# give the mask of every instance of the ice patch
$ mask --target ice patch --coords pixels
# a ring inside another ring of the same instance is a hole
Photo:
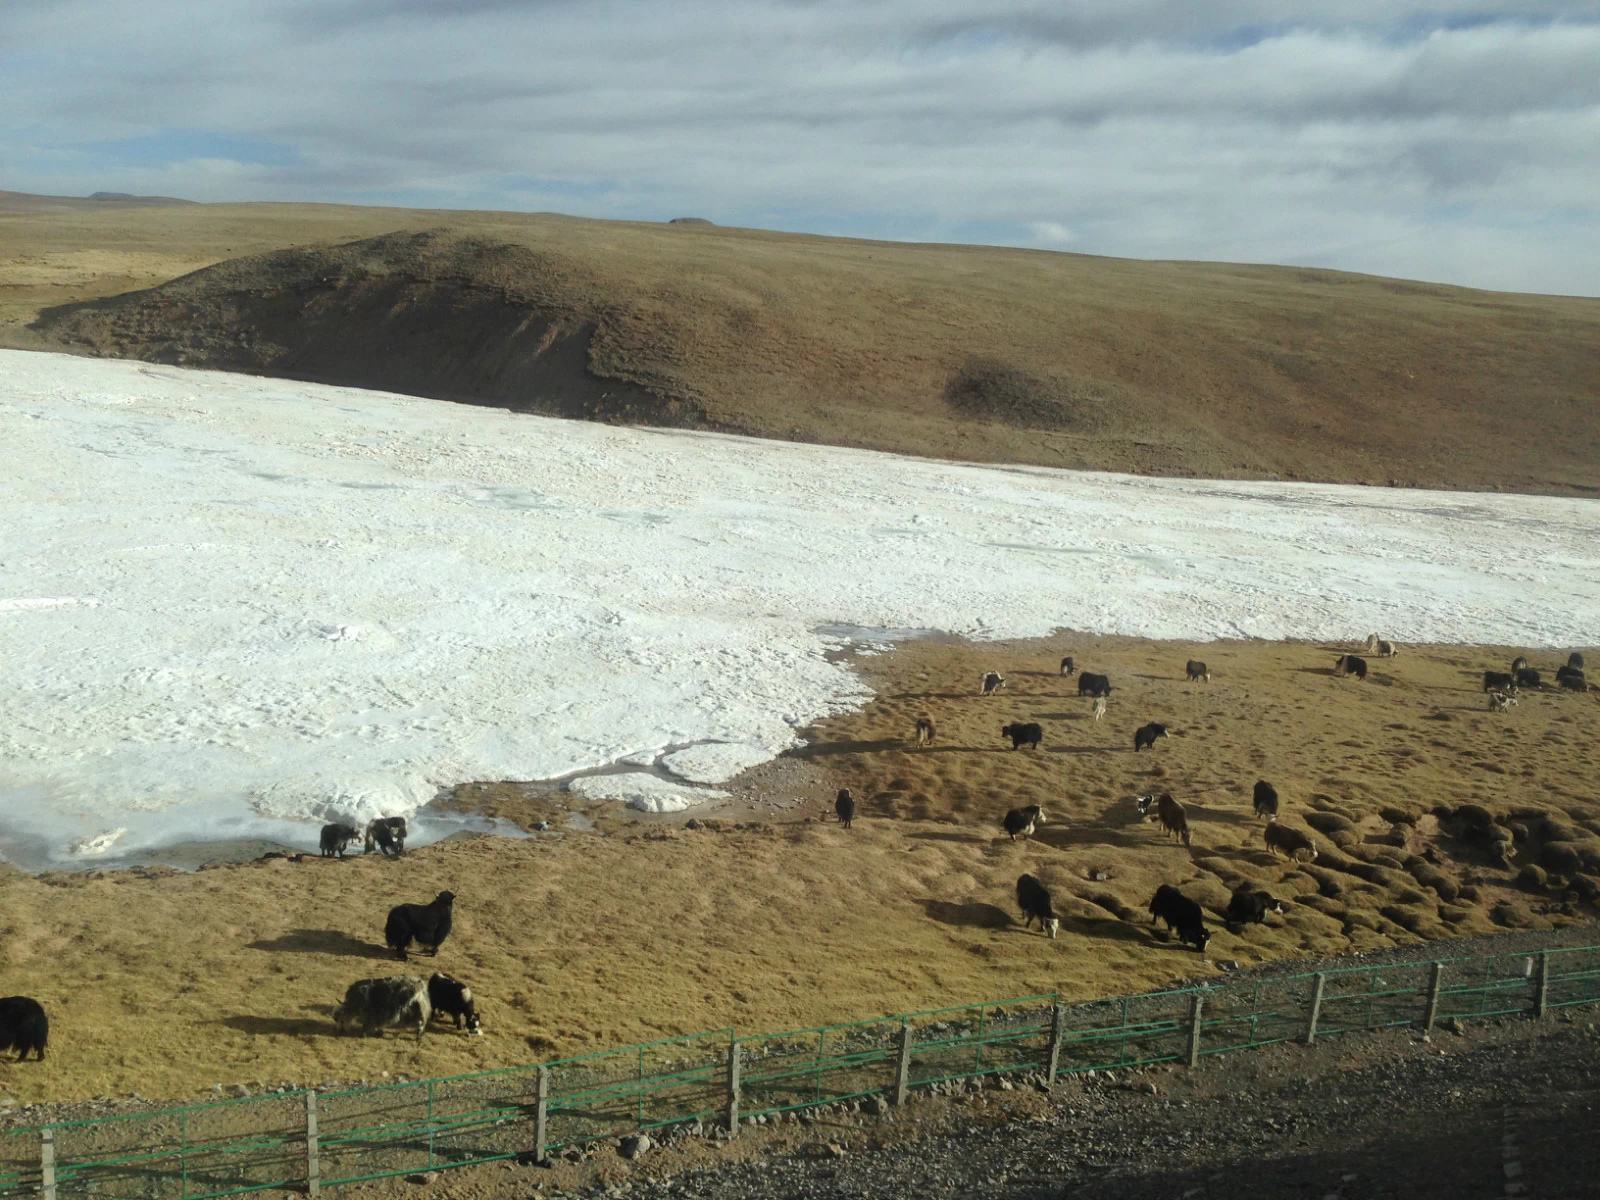
[[[0,598],[0,612],[39,610],[74,606],[97,607],[99,603],[97,599],[81,597],[66,597],[52,598],[48,597],[30,598]]]
[[[659,760],[659,765],[679,777],[698,784],[717,784],[732,778],[745,770],[770,760],[775,755],[765,748],[736,743],[711,743],[692,746],[668,755]]]
[[[644,812],[661,813],[678,812],[713,800],[726,798],[728,793],[714,789],[690,787],[673,783],[652,775],[636,772],[626,772],[581,777],[570,782],[567,789],[589,799],[607,799],[620,801],[630,808]]]

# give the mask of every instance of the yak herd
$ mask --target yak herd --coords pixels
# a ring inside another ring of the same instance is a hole
[[[480,1035],[481,1021],[471,987],[437,971],[425,979],[412,974],[357,980],[333,1011],[336,1030],[372,1035],[394,1026],[413,1027],[419,1039],[433,1018],[451,1018],[457,1030]],[[454,894],[446,890],[427,903],[401,903],[390,909],[384,928],[384,944],[404,962],[413,944],[434,956],[452,931]],[[18,1062],[31,1056],[44,1060],[50,1025],[44,1008],[29,996],[0,997],[0,1051],[16,1050]],[[402,816],[370,820],[363,832],[343,821],[322,827],[319,846],[322,857],[343,858],[359,837],[365,850],[396,858],[403,855],[408,825]],[[1269,853],[1308,862],[1317,858],[1317,847],[1305,832],[1280,822],[1280,797],[1272,783],[1258,779],[1251,794],[1255,817],[1265,820],[1263,839]],[[1153,922],[1164,922],[1171,936],[1203,953],[1211,936],[1200,905],[1171,884],[1160,885],[1148,905]],[[1507,671],[1484,671],[1482,684],[1492,710],[1503,711],[1516,703],[1520,691],[1544,689],[1543,674],[1518,656]],[[1026,928],[1037,921],[1041,932],[1054,940],[1061,926],[1048,888],[1031,872],[1018,877],[1015,898]],[[1184,806],[1168,792],[1134,797],[1136,815],[1157,825],[1162,833],[1188,848],[1192,835]],[[1222,917],[1234,930],[1285,911],[1281,901],[1251,884],[1234,890]],[[1078,670],[1072,656],[1061,658],[1060,674],[1077,677],[1078,696],[1090,700],[1094,719],[1104,716],[1113,688],[1107,675]],[[1031,837],[1047,818],[1039,805],[1007,810],[1000,827],[1011,840]],[[1045,732],[1038,722],[1012,722],[1001,726],[1000,733],[1015,749],[1040,749]],[[1575,652],[1553,673],[1558,689],[1588,693],[1582,654]],[[1364,681],[1370,676],[1367,660],[1359,654],[1340,654],[1332,674]],[[1134,752],[1151,749],[1169,734],[1165,725],[1150,721],[1133,732]],[[856,813],[855,797],[848,787],[837,792],[836,813],[844,828],[851,829]],[[1362,648],[1365,654],[1392,659],[1398,652],[1396,645],[1373,634]],[[915,745],[929,747],[937,736],[933,720],[925,716],[915,721]],[[1005,676],[990,670],[980,680],[980,694],[994,697],[1005,687]],[[1190,659],[1184,666],[1187,681],[1209,683],[1211,675],[1206,663]]]
[[[1257,780],[1251,793],[1254,816],[1265,821],[1262,838],[1268,853],[1307,863],[1318,858],[1317,846],[1306,832],[1279,822],[1280,800],[1276,788],[1267,780]],[[1210,937],[1200,905],[1171,884],[1160,885],[1148,906],[1153,922],[1164,921],[1170,933],[1202,954]],[[1016,880],[1016,901],[1026,929],[1036,920],[1042,932],[1054,940],[1061,926],[1048,888],[1034,875],[1026,872]],[[1192,838],[1185,808],[1170,793],[1134,796],[1134,808],[1139,818],[1155,823],[1163,834],[1188,847]],[[1502,711],[1515,703],[1519,689],[1542,689],[1542,675],[1520,656],[1506,673],[1486,671],[1483,678],[1491,709]],[[1223,915],[1229,929],[1262,923],[1268,913],[1284,913],[1284,903],[1252,884],[1234,889]],[[1060,675],[1077,677],[1078,697],[1091,699],[1091,713],[1097,721],[1105,714],[1112,687],[1107,675],[1079,670],[1073,656],[1060,659]],[[1009,809],[1001,818],[1001,830],[1013,841],[1032,836],[1046,818],[1041,805]],[[1010,741],[1013,750],[1041,748],[1044,730],[1037,722],[1013,722],[1000,726],[1000,736]],[[1554,675],[1560,689],[1587,692],[1583,656],[1574,651]],[[1369,665],[1363,656],[1349,652],[1335,659],[1333,676],[1367,681]],[[1156,742],[1170,735],[1164,723],[1148,722],[1133,732],[1133,751],[1154,750]],[[1397,645],[1372,633],[1361,648],[1364,654],[1386,659],[1398,656]],[[846,829],[852,826],[856,809],[853,793],[848,788],[839,790],[835,810]],[[925,715],[915,721],[916,746],[930,746],[936,734],[933,720]],[[1210,683],[1211,674],[1205,662],[1190,659],[1185,665],[1186,681]],[[1007,680],[997,671],[982,675],[980,696],[997,696]]]

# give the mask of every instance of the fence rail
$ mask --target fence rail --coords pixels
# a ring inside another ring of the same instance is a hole
[[[1289,1041],[1310,1042],[1351,1032],[1524,1014],[1535,1018],[1568,1006],[1600,1003],[1600,945],[1411,962],[1364,964],[1297,974],[1261,974],[1196,987],[1071,1004],[1051,993],[836,1025],[740,1037],[727,1028],[539,1064],[373,1087],[287,1093],[0,1130],[0,1200],[36,1194],[52,1200],[210,1200],[268,1189],[308,1192],[369,1180],[516,1158],[539,1159],[564,1147],[685,1123],[723,1123],[736,1132],[742,1119],[874,1095],[902,1103],[912,1089],[990,1075],[1037,1073],[1052,1081],[1061,1073],[1183,1062]]]

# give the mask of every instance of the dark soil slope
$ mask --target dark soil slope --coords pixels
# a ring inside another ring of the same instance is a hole
[[[563,268],[529,249],[431,233],[389,235],[339,247],[270,253],[220,264],[147,291],[60,308],[48,314],[39,326],[66,342],[105,354],[386,390],[577,418],[612,419],[658,424],[705,424],[699,409],[620,379],[603,380],[588,369],[589,349],[600,313],[571,299],[552,280]]]
[[[698,224],[596,222],[542,215],[420,213],[304,206],[197,206],[90,214],[27,213],[0,223],[0,283],[7,273],[6,244],[57,247],[80,279],[51,305],[42,285],[30,329],[11,343],[262,372],[592,418],[680,424],[961,459],[1222,477],[1275,477],[1585,494],[1600,487],[1600,301],[1501,294],[1313,270],[1216,264],[1143,262],[981,247],[906,245],[776,234]],[[207,260],[215,265],[145,290],[112,296],[83,275],[96,253],[150,276],[161,249],[184,271]],[[17,256],[45,281],[56,258]],[[118,245],[139,247],[138,263],[113,259]]]

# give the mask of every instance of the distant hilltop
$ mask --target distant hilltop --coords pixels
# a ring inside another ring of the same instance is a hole
[[[181,205],[197,205],[195,201],[163,196],[144,196],[118,192],[98,191],[84,197],[35,194],[0,189],[0,211],[19,212],[97,207],[151,207]]]

